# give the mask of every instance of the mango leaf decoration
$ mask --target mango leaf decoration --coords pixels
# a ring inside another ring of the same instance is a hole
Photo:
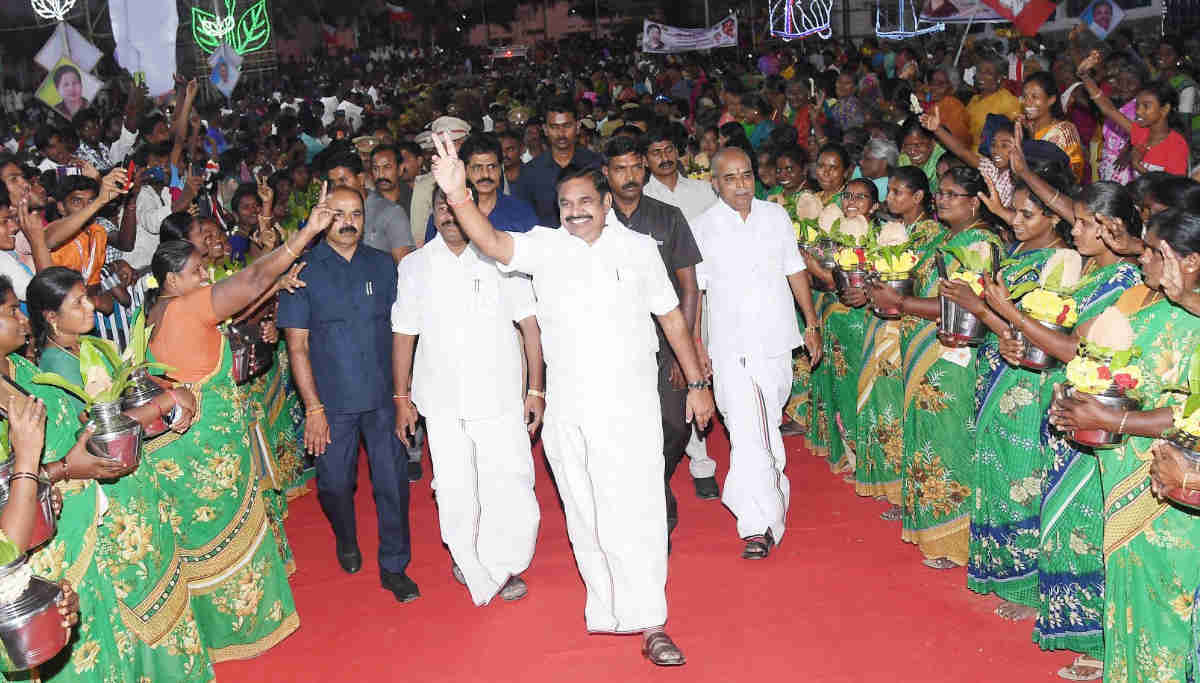
[[[265,46],[270,37],[270,20],[266,0],[259,0],[253,4],[239,17],[236,30],[230,42],[235,51],[240,54],[244,54],[258,50]]]
[[[1183,411],[1185,416],[1189,416],[1197,410],[1200,406],[1200,347],[1193,354],[1190,362],[1188,374],[1188,383],[1189,397],[1186,402]]]

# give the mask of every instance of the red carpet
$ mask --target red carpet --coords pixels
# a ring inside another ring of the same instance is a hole
[[[292,579],[301,622],[300,630],[261,658],[216,666],[219,681],[452,681],[456,682],[629,681],[1058,681],[1053,671],[1074,659],[1070,653],[1042,653],[1030,642],[1031,622],[1007,623],[992,614],[996,601],[967,591],[964,570],[937,572],[921,565],[919,551],[899,540],[899,526],[877,518],[885,505],[855,497],[848,485],[790,439],[792,498],[788,531],[782,545],[764,562],[742,561],[732,515],[717,501],[696,500],[684,462],[673,482],[682,513],[670,565],[668,630],[686,654],[689,663],[677,669],[656,669],[641,657],[638,637],[586,635],[583,617],[584,591],[567,542],[564,518],[538,451],[538,494],[543,514],[536,556],[526,577],[531,593],[522,601],[476,608],[450,574],[450,558],[441,543],[428,475],[412,489],[413,562],[408,574],[421,586],[422,598],[404,606],[378,586],[376,525],[365,460],[358,494],[359,538],[365,561],[359,575],[345,575],[335,562],[332,537],[313,493],[293,502],[287,527],[300,569]],[[724,471],[729,446],[716,433],[709,446]]]

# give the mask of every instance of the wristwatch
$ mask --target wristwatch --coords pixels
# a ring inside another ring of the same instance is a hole
[[[706,379],[696,382],[689,382],[686,386],[688,390],[694,390],[712,389],[712,382]]]

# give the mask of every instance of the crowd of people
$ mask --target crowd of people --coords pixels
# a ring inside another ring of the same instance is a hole
[[[6,405],[4,448],[13,472],[0,526],[38,575],[64,584],[63,619],[81,624],[66,649],[37,673],[44,680],[211,680],[214,662],[262,654],[301,626],[288,581],[296,568],[284,526],[289,502],[314,480],[343,571],[361,571],[354,501],[360,446],[366,450],[379,525],[380,584],[404,604],[421,596],[409,568],[409,483],[422,479],[427,444],[450,575],[476,605],[525,598],[539,521],[531,443],[543,442],[585,590],[588,632],[639,634],[642,654],[657,666],[683,665],[685,654],[666,632],[670,536],[687,531],[669,482],[686,453],[696,497],[727,506],[743,559],[767,560],[785,535],[790,492],[785,439],[800,439],[860,496],[880,501],[932,571],[966,567],[967,589],[1000,597],[999,618],[1030,622],[1037,646],[1079,655],[1057,673],[1066,680],[1181,681],[1194,677],[1200,643],[1200,518],[1164,492],[1200,490],[1184,448],[1163,437],[1181,425],[1200,329],[1200,186],[1191,176],[1196,90],[1188,46],[1119,31],[1098,45],[1076,30],[1050,50],[1032,41],[972,42],[956,67],[952,46],[924,40],[769,44],[751,60],[720,52],[653,57],[586,40],[539,49],[532,61],[467,67],[448,54],[368,45],[354,53],[290,64],[215,101],[192,79],[156,100],[129,81],[110,84],[103,99],[65,119],[51,109],[10,111],[0,181],[0,373],[33,396]],[[152,401],[124,409],[148,434],[140,463],[114,462],[88,450],[106,382],[94,358],[102,341],[165,364]],[[1118,337],[1141,403],[1115,409],[1070,384],[1072,368]],[[51,482],[61,498],[56,535],[31,549],[38,482]],[[711,420],[729,433],[728,473],[721,483],[706,443]],[[1034,315],[1033,291],[1063,307],[1055,326]],[[1114,435],[1109,448],[1083,446],[1073,435],[1094,430]],[[949,326],[968,314],[982,329],[972,336]]]

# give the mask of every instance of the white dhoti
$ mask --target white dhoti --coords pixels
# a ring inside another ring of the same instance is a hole
[[[586,427],[548,417],[541,433],[565,511],[568,533],[587,592],[585,615],[589,632],[630,633],[665,624],[667,616],[665,588],[667,573],[667,522],[662,478],[664,469],[662,425],[658,410],[650,410],[644,415],[594,423]]]
[[[760,358],[746,356],[713,358],[716,401],[730,435],[730,466],[723,488],[722,501],[736,516],[738,535],[743,538],[764,533],[768,528],[777,542],[782,539],[790,494],[790,484],[784,472],[786,457],[780,427],[782,411],[790,393],[792,378],[792,358],[788,355]]]
[[[486,605],[511,577],[527,569],[533,556],[541,513],[534,492],[534,473],[529,436],[521,413],[515,413],[491,419],[467,420],[426,416],[426,421],[442,537],[464,577],[473,602],[478,606]]]

